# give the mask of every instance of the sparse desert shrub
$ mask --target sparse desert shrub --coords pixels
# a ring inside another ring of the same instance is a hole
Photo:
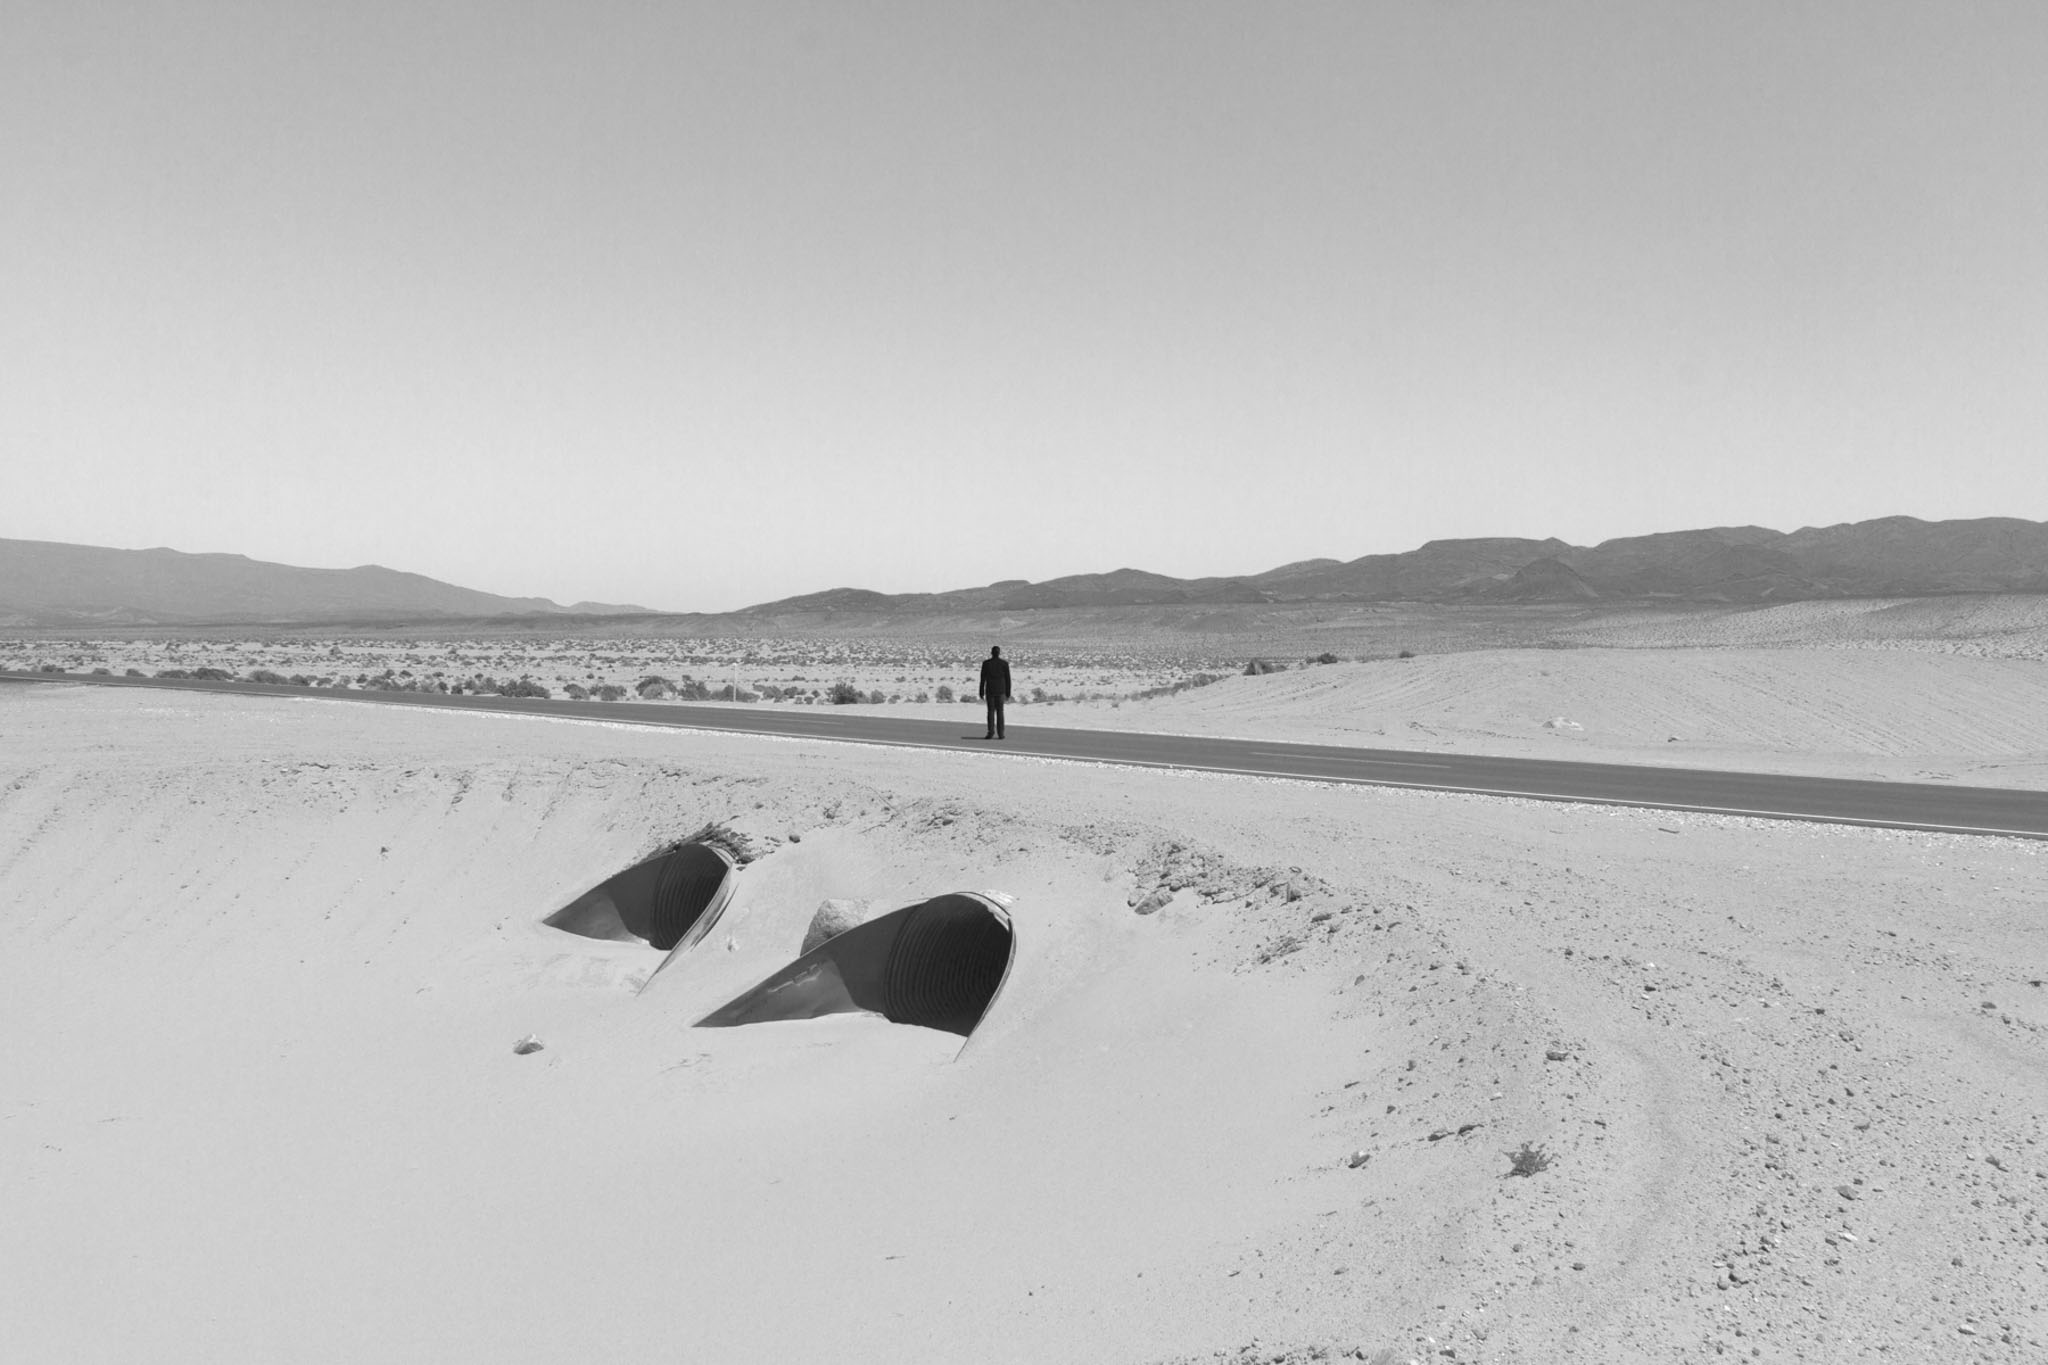
[[[1246,676],[1261,676],[1284,671],[1285,666],[1279,663],[1264,659],[1256,658],[1249,661],[1242,672]]]
[[[576,683],[567,683],[564,688],[565,695],[572,700],[587,700],[590,695],[589,690]]]
[[[256,669],[249,672],[248,679],[253,682],[266,684],[283,685],[288,685],[290,681],[283,675],[268,669]]]
[[[1203,672],[1173,683],[1140,690],[1131,695],[1133,700],[1146,700],[1178,694],[1183,691],[1210,685],[1223,680],[1224,675]]]
[[[606,702],[613,702],[623,700],[626,695],[626,691],[621,685],[605,683],[598,686],[592,690],[592,695],[598,700]]]
[[[124,671],[124,676],[134,678],[139,678],[147,676],[141,669],[131,667]]]
[[[757,684],[755,689],[762,699],[772,702],[781,701],[785,695],[783,689],[775,685],[766,683]]]
[[[310,676],[302,674],[293,674],[289,680],[289,684],[303,688],[312,686],[314,681]]]
[[[714,699],[714,692],[701,681],[686,677],[683,682],[673,689],[673,695],[678,699],[686,701],[701,701]]]
[[[677,687],[670,680],[659,676],[649,676],[641,680],[636,686],[636,691],[642,699],[657,700],[672,697],[677,693]]]
[[[528,678],[522,678],[517,681],[501,684],[498,690],[501,695],[512,697],[550,698],[552,694],[548,688]]]
[[[878,705],[887,704],[891,699],[879,689],[875,689],[866,698],[869,704]]]
[[[202,667],[192,671],[191,676],[195,679],[200,679],[216,681],[227,681],[234,680],[234,675],[223,669],[215,667]]]
[[[95,667],[90,672],[90,676],[112,676],[110,669],[103,667]]]
[[[849,682],[841,681],[832,684],[827,695],[830,702],[836,705],[857,704],[864,703],[866,696]]]
[[[1043,687],[1034,687],[1031,691],[1030,696],[1030,700],[1034,703],[1044,704],[1048,699],[1048,695]]]
[[[939,685],[934,695],[937,702],[946,703],[954,701],[955,695],[953,688],[949,685]]]
[[[914,701],[921,704],[931,701],[930,694],[925,692],[919,692],[915,697]]]
[[[1549,1168],[1553,1161],[1540,1144],[1533,1146],[1525,1140],[1519,1150],[1504,1153],[1512,1163],[1507,1175],[1514,1176],[1530,1177]]]
[[[1339,656],[1334,653],[1325,651],[1305,661],[1310,664],[1321,665],[1328,665],[1340,662]]]
[[[1411,659],[1416,657],[1415,651],[1404,649],[1398,652],[1397,657],[1401,659]]]

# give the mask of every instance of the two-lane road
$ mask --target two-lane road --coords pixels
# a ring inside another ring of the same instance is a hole
[[[159,688],[499,712],[843,742],[1030,755],[1057,759],[1218,772],[1272,778],[1419,788],[1431,790],[1964,833],[2048,838],[2048,792],[2006,789],[1344,747],[1190,736],[1012,726],[1007,741],[983,741],[981,712],[963,707],[959,721],[896,718],[813,707],[588,702],[350,690],[309,690],[299,687],[182,679],[144,679],[0,672],[0,681]]]

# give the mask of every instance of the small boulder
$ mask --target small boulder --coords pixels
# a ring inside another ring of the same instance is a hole
[[[545,1046],[535,1035],[529,1034],[515,1043],[513,1050],[516,1055],[527,1055],[542,1050]]]
[[[1172,900],[1174,893],[1171,889],[1160,886],[1140,900],[1132,907],[1137,915],[1151,915],[1163,908]]]
[[[867,900],[832,898],[823,901],[814,913],[801,945],[800,955],[807,954],[831,939],[863,923],[871,916],[875,903]]]

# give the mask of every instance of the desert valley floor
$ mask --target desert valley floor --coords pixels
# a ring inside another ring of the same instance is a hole
[[[1268,1361],[2037,1360],[2048,1358],[2048,845],[1360,788],[300,700],[14,684],[0,688],[0,1209],[0,1336],[22,1360]],[[1863,652],[1841,672],[1790,655],[1723,659],[1724,670],[1806,670],[1784,696],[1863,694],[1822,708],[1708,707],[1693,693],[1581,709],[1576,730],[1540,728],[1549,697],[1527,699],[1512,745],[1695,746],[1804,770],[2042,785],[2045,760],[2037,659],[1907,661],[1904,702],[1871,702]],[[824,897],[902,904],[942,891],[1011,895],[1018,955],[1006,989],[971,1041],[858,1015],[712,1031],[690,1023],[790,958]],[[723,821],[759,848],[714,936],[649,983],[659,952],[550,930],[543,917],[657,846]],[[1321,696],[1346,666],[1223,683],[1102,721],[1360,740],[1384,722]],[[1469,729],[1480,662],[1414,662],[1472,673],[1429,704],[1444,730]],[[1530,653],[1516,687],[1548,665],[1589,696],[1599,651]],[[1525,1143],[1551,1159],[1533,1176],[1509,1174]],[[1599,695],[1650,695],[1635,676]]]

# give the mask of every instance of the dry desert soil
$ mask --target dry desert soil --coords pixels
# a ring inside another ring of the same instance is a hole
[[[10,1359],[44,1361],[1312,1361],[2039,1361],[2048,1358],[2048,845],[1581,806],[294,699],[0,686],[0,1338]],[[1485,730],[1488,705],[1527,724],[1467,743],[1704,747],[1819,771],[2039,763],[2039,701],[1983,718],[2033,675],[1948,671],[1890,692],[1804,655],[1693,651],[1684,670],[1784,677],[1831,699],[1804,716],[1713,703],[1737,683],[1656,692],[1657,650],[1603,683],[1569,650],[1494,657],[1492,703],[1473,662],[1387,661],[1236,680],[1166,700],[1151,724],[1340,736],[1429,712],[1446,732]],[[855,1015],[704,1031],[691,1022],[789,960],[824,898],[899,904],[958,889],[1009,895],[1018,951],[1007,985],[972,1040]],[[651,981],[657,950],[554,931],[544,918],[666,841],[715,820],[756,849],[713,936]],[[1947,659],[1942,668],[2043,669],[2038,660]],[[1539,727],[1572,694],[1580,731]],[[1501,699],[1546,666],[1554,693]],[[1930,709],[1922,694],[1972,688],[1978,700]]]

